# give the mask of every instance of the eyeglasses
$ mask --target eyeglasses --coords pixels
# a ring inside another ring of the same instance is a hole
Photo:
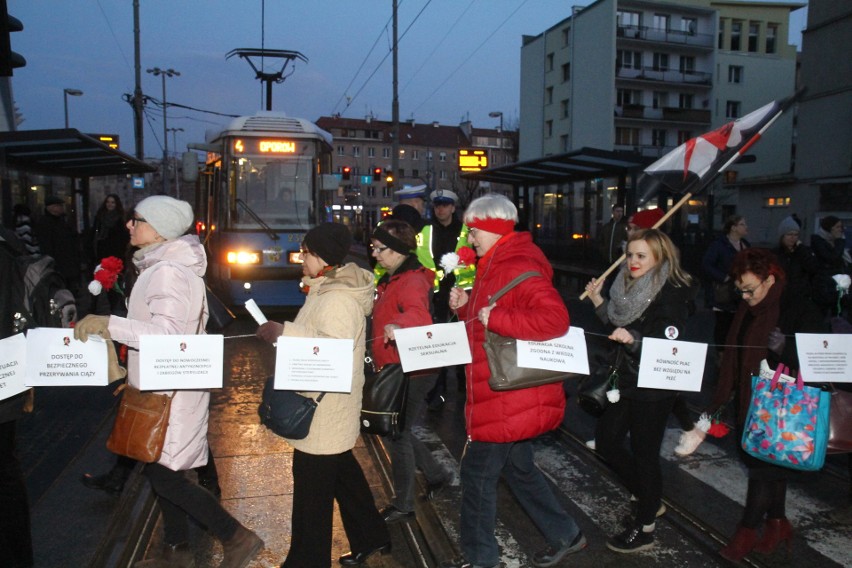
[[[380,254],[389,248],[388,246],[381,246],[371,245],[371,247],[374,253],[379,254]]]
[[[755,293],[765,282],[763,279],[759,284],[752,289],[741,289],[735,286],[735,293],[739,295],[744,298],[747,297],[753,297]]]
[[[306,256],[311,254],[313,253],[304,247],[300,247],[300,251],[299,251],[301,256]]]
[[[147,223],[147,220],[141,217],[135,217],[135,216],[130,219],[130,221],[133,227],[136,227],[137,223]]]

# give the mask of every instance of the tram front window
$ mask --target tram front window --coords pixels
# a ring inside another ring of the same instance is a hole
[[[306,229],[311,226],[312,213],[314,204],[312,194],[312,159],[308,157],[299,157],[286,160],[272,160],[241,158],[233,162],[234,172],[234,200],[239,199],[272,229],[283,230],[293,230]],[[258,223],[249,213],[241,208],[232,207],[231,229],[258,229]]]

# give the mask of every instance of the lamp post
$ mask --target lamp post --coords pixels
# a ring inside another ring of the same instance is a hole
[[[168,131],[172,132],[173,138],[173,145],[174,151],[176,155],[174,158],[174,166],[175,188],[175,194],[176,198],[180,199],[180,188],[177,163],[177,149],[176,136],[177,132],[184,132],[184,128],[169,128]]]
[[[63,88],[64,106],[64,110],[65,128],[68,129],[69,127],[68,100],[68,95],[75,96],[81,96],[84,94],[82,90],[69,88]]]
[[[162,92],[163,114],[163,130],[164,134],[163,145],[163,194],[168,194],[168,186],[167,182],[168,172],[168,143],[167,139],[168,135],[167,120],[166,80],[167,77],[180,76],[180,72],[170,68],[165,70],[157,67],[151,69],[147,69],[147,73],[162,77]]]
[[[499,140],[499,144],[501,152],[501,157],[505,160],[504,148],[503,127],[503,111],[493,111],[489,113],[489,117],[494,118],[498,118],[498,116],[500,120],[499,129],[500,135]]]

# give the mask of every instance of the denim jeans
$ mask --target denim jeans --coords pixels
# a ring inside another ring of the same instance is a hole
[[[410,512],[414,510],[415,488],[415,468],[420,468],[429,484],[439,482],[447,478],[448,474],[436,460],[424,443],[411,432],[412,426],[418,421],[426,403],[425,399],[428,392],[434,387],[437,374],[409,378],[404,428],[398,440],[384,439],[388,445],[392,464],[394,497],[392,504],[401,511]]]
[[[461,462],[462,502],[460,530],[461,534],[461,547],[465,560],[479,566],[494,566],[500,559],[495,533],[497,506],[497,484],[502,473],[511,491],[550,545],[558,546],[572,542],[579,532],[579,528],[573,518],[562,508],[543,475],[534,462],[532,440],[508,443],[469,442]]]

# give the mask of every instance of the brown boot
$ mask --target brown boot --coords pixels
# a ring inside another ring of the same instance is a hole
[[[194,553],[186,542],[176,545],[164,545],[163,549],[158,556],[135,563],[133,568],[196,568]]]
[[[245,568],[249,563],[264,547],[264,543],[260,537],[253,532],[239,524],[237,529],[233,536],[228,540],[223,542],[224,558],[219,568]]]
[[[731,539],[726,547],[720,550],[719,554],[723,557],[733,562],[738,562],[744,558],[754,547],[757,541],[757,530],[747,528],[738,525],[736,532]]]
[[[793,532],[792,524],[785,518],[779,518],[775,519],[767,519],[762,537],[754,547],[754,551],[764,554],[772,554],[781,542],[786,542],[787,554],[790,555]]]

